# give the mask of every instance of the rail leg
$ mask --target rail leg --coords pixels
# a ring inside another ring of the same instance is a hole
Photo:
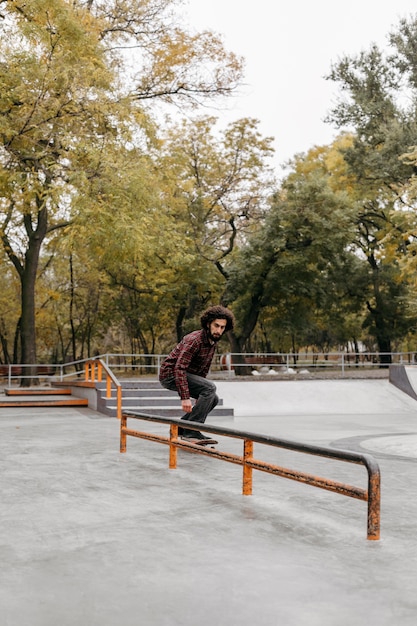
[[[367,540],[380,540],[380,476],[379,472],[375,472],[369,477],[368,488],[368,507],[367,530]]]
[[[178,426],[174,424],[171,424],[170,429],[170,433],[169,456],[169,469],[176,469],[177,465],[177,447],[171,441],[178,438]]]
[[[244,447],[243,470],[243,495],[252,495],[252,468],[246,464],[246,461],[253,458],[253,441],[249,440],[244,440]]]
[[[118,385],[116,392],[116,396],[117,414],[117,418],[121,420],[122,406],[122,387]]]
[[[120,452],[125,454],[126,450],[127,436],[125,430],[127,427],[127,416],[122,414],[121,418],[120,429]]]

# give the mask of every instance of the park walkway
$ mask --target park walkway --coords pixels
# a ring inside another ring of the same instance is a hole
[[[416,402],[384,380],[218,382],[219,393],[235,410],[235,417],[211,419],[211,423],[321,445],[329,445],[373,454],[382,469],[381,541],[366,541],[366,505],[362,502],[261,473],[255,474],[253,496],[241,496],[241,472],[236,466],[179,450],[178,469],[169,471],[167,446],[129,438],[126,455],[119,454],[118,421],[86,408],[30,409],[20,408],[0,409],[0,532],[0,613],[3,626],[233,626],[414,626],[416,622],[417,528],[417,409]],[[355,485],[366,476],[359,466],[330,467],[324,459],[314,459],[308,469]],[[228,440],[220,443],[232,451],[239,443]]]

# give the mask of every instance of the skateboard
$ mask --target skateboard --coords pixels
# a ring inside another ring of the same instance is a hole
[[[218,443],[219,442],[213,439],[203,439],[205,440],[199,439],[194,439],[190,438],[188,439],[184,439],[184,441],[188,441],[190,443],[204,447],[207,446],[213,449],[216,447],[214,446],[218,444]]]

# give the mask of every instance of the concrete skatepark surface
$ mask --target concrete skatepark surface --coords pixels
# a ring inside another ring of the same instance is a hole
[[[119,454],[119,421],[85,408],[0,408],[0,483],[1,489],[0,534],[0,622],[2,626],[230,626],[415,626],[417,619],[417,528],[417,402],[385,380],[342,380],[334,381],[215,381],[225,405],[235,408],[235,417],[208,419],[208,423],[305,442],[370,453],[380,463],[382,481],[381,541],[366,540],[366,503],[256,471],[252,496],[241,496],[241,467],[180,450],[177,470],[168,470],[168,446],[128,437],[127,454]],[[259,457],[364,487],[367,473],[359,466],[262,448]],[[241,442],[221,437],[219,447],[241,454]],[[133,428],[167,431],[167,427],[134,421]]]

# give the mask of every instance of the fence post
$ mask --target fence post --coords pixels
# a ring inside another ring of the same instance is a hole
[[[253,458],[253,441],[245,439],[244,442],[243,468],[243,495],[252,495],[252,467],[248,466],[247,463],[248,460]]]
[[[172,443],[173,439],[178,439],[178,426],[174,424],[170,424],[170,433],[169,456],[169,469],[176,469],[177,465],[177,447]]]
[[[101,361],[98,361],[97,366],[97,378],[98,382],[102,382],[102,366]]]
[[[126,449],[127,437],[125,430],[127,427],[127,416],[122,414],[121,418],[120,431],[120,452],[122,453],[126,453]]]
[[[117,418],[121,420],[122,410],[122,388],[123,387],[119,386],[116,389],[116,402],[117,410],[116,408],[117,414]]]
[[[371,468],[368,467],[368,504],[367,527],[367,540],[380,540],[380,472],[378,466],[375,466]]]
[[[231,376],[232,372],[232,353],[231,353],[228,355],[226,355],[226,361],[227,368],[229,377]],[[228,358],[227,358],[228,356],[230,357]]]

